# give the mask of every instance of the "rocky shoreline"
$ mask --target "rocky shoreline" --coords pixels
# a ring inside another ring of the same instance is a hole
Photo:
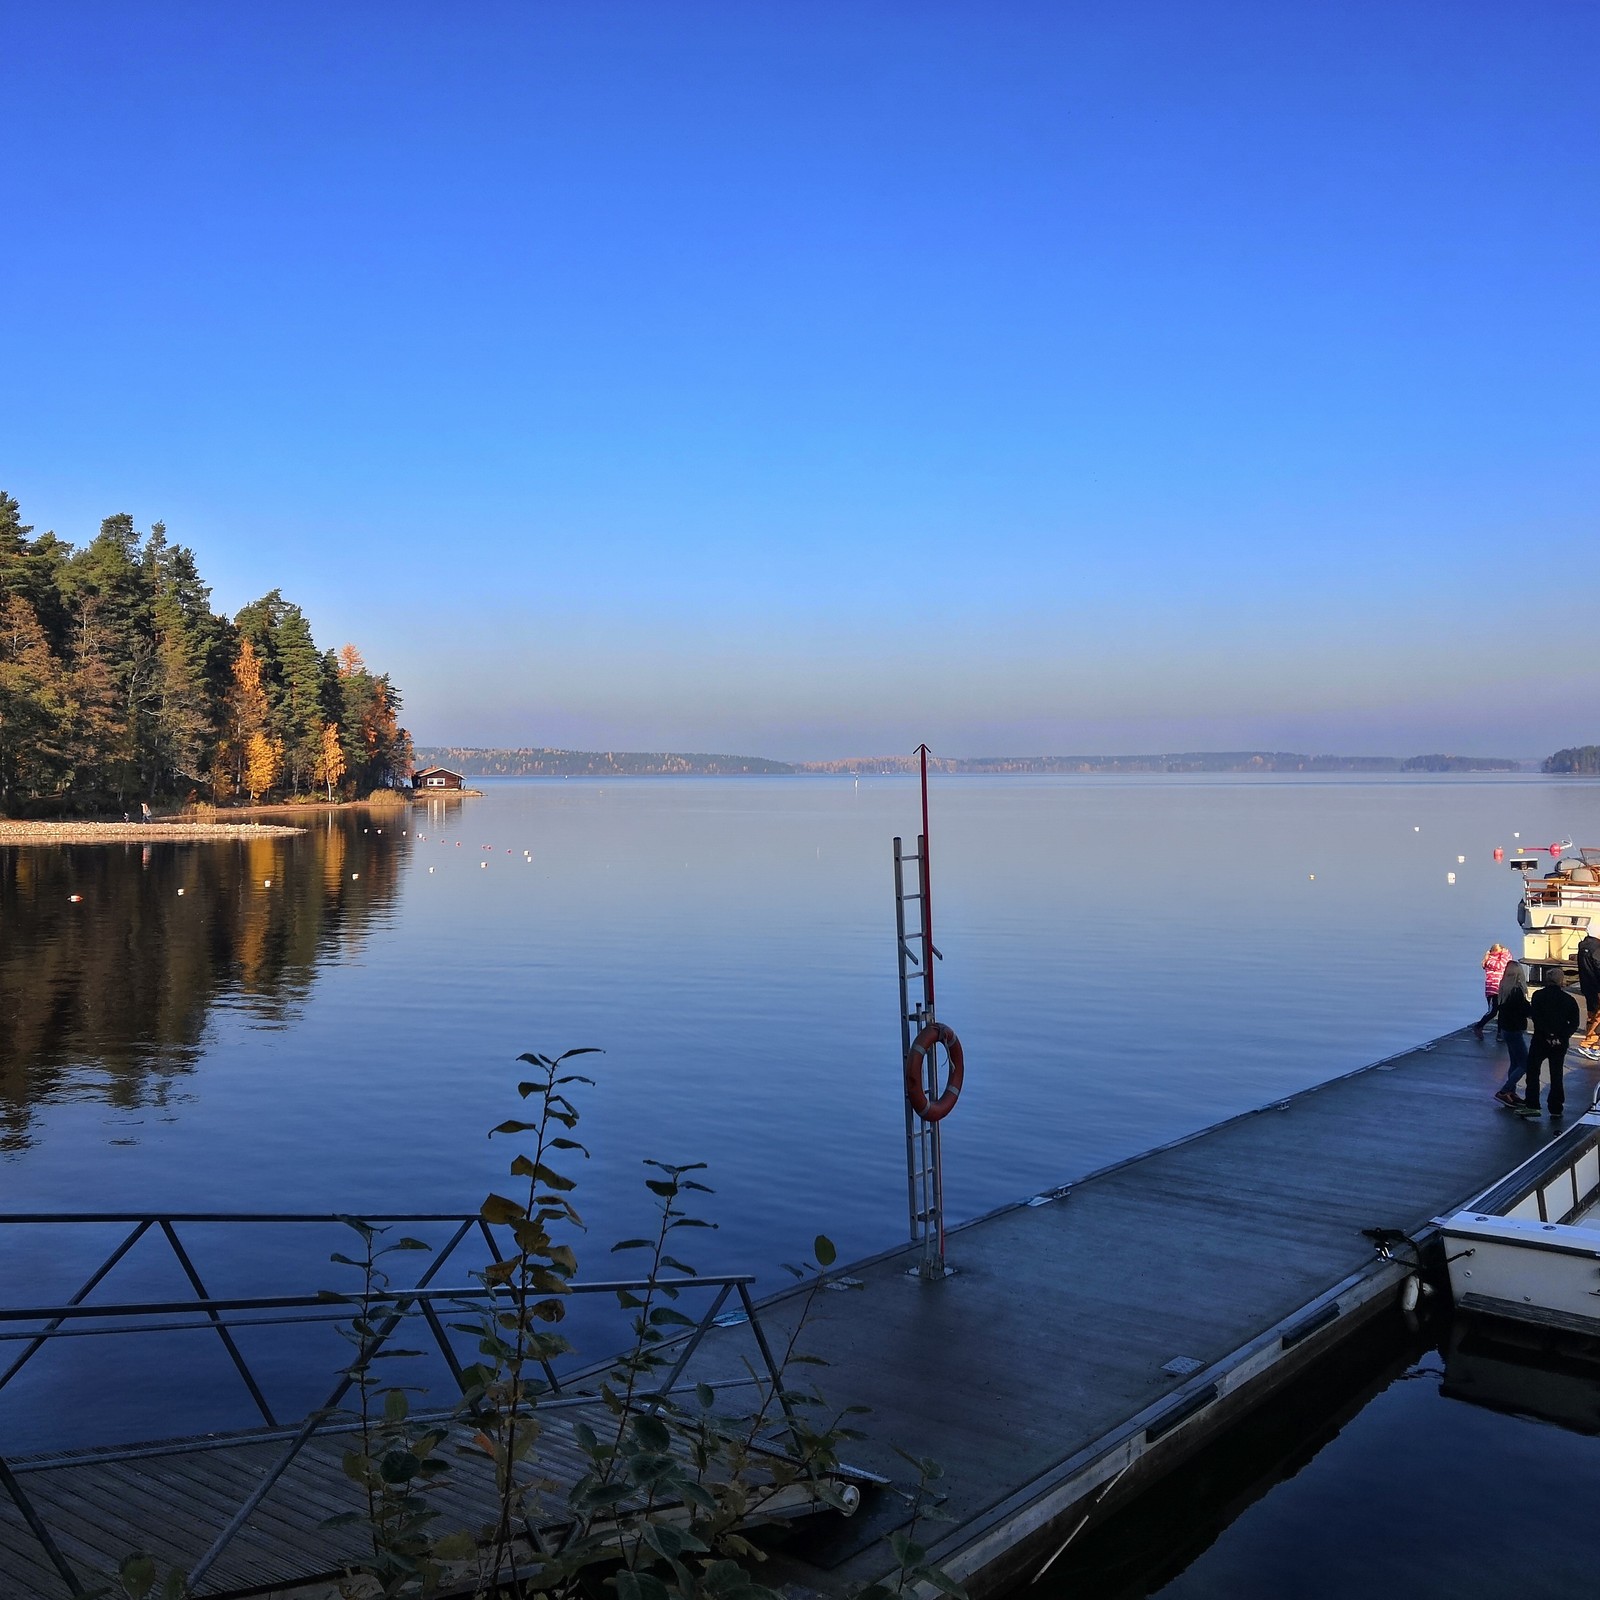
[[[156,821],[148,823],[0,820],[0,846],[174,842],[201,842],[236,839],[246,840],[294,836],[307,831],[303,828],[277,824],[222,822],[213,823]]]

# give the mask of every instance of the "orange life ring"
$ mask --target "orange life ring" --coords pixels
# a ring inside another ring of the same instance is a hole
[[[959,1038],[947,1025],[935,1022],[924,1027],[913,1042],[905,1064],[905,1092],[911,1108],[917,1116],[930,1123],[938,1122],[950,1113],[959,1098],[964,1076],[964,1054]],[[930,1103],[923,1081],[923,1063],[925,1055],[937,1044],[945,1046],[949,1060],[949,1074],[944,1090]]]

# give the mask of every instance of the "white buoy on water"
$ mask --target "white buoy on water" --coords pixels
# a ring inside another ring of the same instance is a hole
[[[272,886],[272,880],[268,878],[263,880],[263,888],[269,888]]]
[[[1456,881],[1456,874],[1450,871],[1447,875],[1447,882],[1453,885]]]
[[[1458,854],[1458,864],[1464,864],[1466,859],[1465,855]]]

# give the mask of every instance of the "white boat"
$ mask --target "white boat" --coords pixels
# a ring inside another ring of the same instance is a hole
[[[1590,1111],[1526,1162],[1459,1211],[1436,1220],[1443,1241],[1454,1303],[1461,1310],[1600,1336],[1600,1109]]]
[[[1541,981],[1545,968],[1559,964],[1564,970],[1575,966],[1577,945],[1590,930],[1592,919],[1596,933],[1600,935],[1600,847],[1581,847],[1572,855],[1563,857],[1570,846],[1564,843],[1550,846],[1552,865],[1541,875],[1537,854],[1514,854],[1509,865],[1522,873],[1523,891],[1517,919],[1524,932],[1523,962],[1531,968],[1535,982]]]

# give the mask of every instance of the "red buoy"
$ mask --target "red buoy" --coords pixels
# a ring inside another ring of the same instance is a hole
[[[960,1041],[952,1029],[941,1023],[930,1023],[920,1031],[908,1054],[905,1069],[905,1091],[913,1113],[929,1123],[941,1121],[954,1108],[962,1087],[964,1076],[964,1055]],[[930,1103],[924,1086],[922,1069],[924,1057],[937,1044],[943,1044],[949,1057],[949,1074],[944,1090]]]

